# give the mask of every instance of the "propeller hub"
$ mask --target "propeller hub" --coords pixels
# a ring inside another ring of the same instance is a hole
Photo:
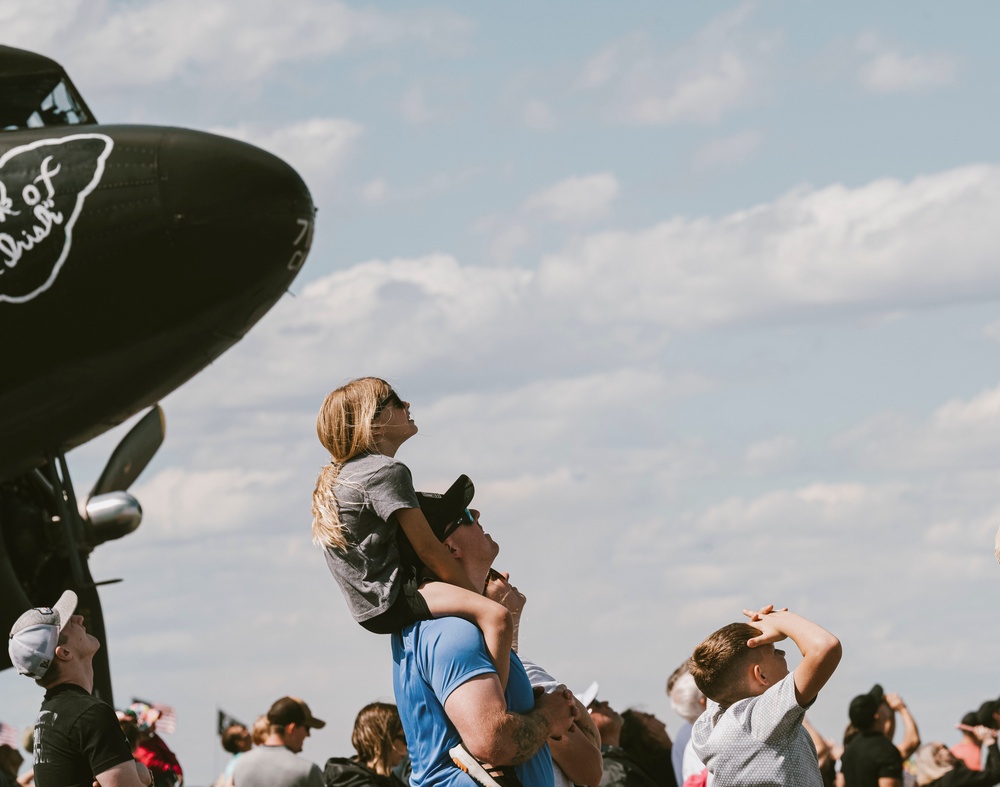
[[[141,522],[142,516],[142,509],[137,499],[126,491],[114,491],[91,497],[86,504],[86,518],[89,524],[89,535],[93,546],[124,536],[136,530]]]

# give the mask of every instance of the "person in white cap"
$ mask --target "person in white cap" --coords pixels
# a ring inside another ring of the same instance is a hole
[[[107,703],[92,695],[94,679],[92,659],[100,646],[98,639],[87,632],[82,617],[76,614],[77,595],[67,589],[53,608],[41,607],[29,610],[19,617],[9,634],[9,656],[18,673],[34,679],[46,692],[35,727],[34,748],[34,774],[36,787],[92,787],[95,781],[102,787],[141,787],[153,783],[149,770],[133,759],[132,751],[119,725],[116,713]]]

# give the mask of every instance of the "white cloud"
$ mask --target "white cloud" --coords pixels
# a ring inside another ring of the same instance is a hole
[[[363,134],[363,126],[350,120],[333,118],[315,118],[281,127],[269,127],[258,124],[243,124],[231,127],[218,127],[210,130],[215,133],[244,141],[272,152],[292,164],[308,182],[328,181],[337,177],[353,150],[356,141]]]
[[[505,262],[511,259],[517,252],[530,244],[534,240],[534,235],[528,227],[521,223],[510,223],[497,228],[489,222],[487,228],[492,235],[489,248],[491,256],[496,261]]]
[[[755,442],[747,447],[744,453],[744,459],[748,472],[752,474],[761,474],[770,472],[785,465],[796,451],[797,441],[794,437],[787,435],[780,435],[769,439]]]
[[[595,175],[565,179],[530,196],[525,202],[522,209],[525,214],[538,216],[541,220],[555,222],[586,222],[605,217],[609,213],[612,204],[619,194],[619,183],[612,173],[601,173]]]
[[[385,201],[389,193],[388,185],[384,179],[379,178],[370,181],[363,186],[361,194],[363,201],[367,203],[379,203]]]
[[[620,63],[624,55],[638,47],[644,47],[648,45],[645,37],[640,34],[632,34],[606,47],[587,61],[584,65],[578,80],[577,86],[582,89],[593,89],[603,87],[619,74],[622,67]]]
[[[6,44],[36,50],[49,57],[54,57],[58,49],[57,42],[73,28],[75,22],[88,14],[92,19],[106,16],[108,12],[108,0],[59,0],[43,5],[27,0],[11,0],[0,5],[0,24]]]
[[[428,122],[434,118],[434,114],[427,105],[423,88],[418,84],[410,87],[404,95],[400,103],[400,111],[403,117],[408,123],[416,125]]]
[[[612,173],[599,173],[591,175],[566,178],[536,192],[525,199],[511,216],[492,215],[478,222],[475,229],[490,236],[490,251],[494,260],[506,263],[517,253],[535,242],[544,225],[563,224],[575,229],[607,217],[620,191],[618,180]]]
[[[858,77],[862,85],[870,91],[880,93],[909,92],[919,92],[946,86],[954,82],[958,74],[958,60],[953,56],[939,53],[929,54],[904,54],[873,31],[867,31],[859,36],[856,48],[868,58],[858,71]]]
[[[996,342],[1000,342],[1000,321],[994,321],[983,327],[982,331],[984,336]]]
[[[636,94],[629,108],[628,118],[638,124],[663,125],[683,121],[706,123],[716,123],[727,109],[742,102],[750,91],[751,77],[747,64],[737,55],[728,52],[720,54],[715,62],[701,72],[678,79],[669,92],[659,95],[652,92],[652,84],[638,84],[634,86]]]
[[[755,153],[760,146],[762,139],[762,134],[754,129],[711,140],[700,147],[695,152],[692,159],[695,169],[703,170],[731,166],[741,163]]]
[[[752,7],[745,3],[732,11],[719,15],[689,40],[665,53],[655,52],[644,34],[632,34],[604,48],[585,64],[577,81],[578,89],[607,91],[610,98],[606,114],[611,121],[647,125],[665,125],[682,122],[715,123],[726,113],[753,100],[761,88],[768,60],[775,45],[775,37],[769,34],[747,33],[745,29]]]
[[[411,202],[450,192],[463,187],[486,172],[484,167],[468,167],[457,171],[436,173],[417,183],[406,185],[394,185],[384,177],[377,177],[364,184],[360,190],[360,198],[364,203],[374,206],[397,202]]]
[[[901,468],[946,470],[951,467],[991,469],[1000,458],[1000,386],[985,390],[970,399],[954,399],[944,403],[925,419],[893,412],[880,414],[847,431],[835,440],[835,446],[856,456],[858,461],[868,466],[886,469]]]
[[[693,330],[716,324],[761,318],[791,317],[822,309],[863,309],[878,312],[951,302],[1000,291],[1000,271],[994,263],[999,250],[990,219],[1000,207],[1000,169],[984,165],[961,168],[907,182],[885,179],[854,189],[834,185],[818,190],[798,189],[770,203],[715,219],[673,219],[639,232],[608,232],[591,236],[563,252],[546,256],[539,269],[537,287],[542,296],[579,312],[583,321],[647,321],[672,329]]]
[[[522,109],[522,120],[525,126],[534,130],[551,130],[556,126],[554,114],[548,104],[538,99],[531,99],[526,102]]]
[[[733,497],[661,522],[645,522],[628,527],[616,544],[615,560],[639,572],[650,566],[671,566],[671,585],[746,589],[747,594],[767,600],[789,599],[789,594],[808,593],[809,589],[849,585],[861,595],[878,588],[878,599],[870,599],[872,619],[891,619],[893,609],[913,596],[913,582],[924,583],[923,593],[938,591],[945,595],[950,582],[988,579],[995,570],[989,548],[998,517],[993,507],[981,508],[977,503],[956,509],[933,492],[924,493],[916,486],[900,482],[881,484],[815,482],[801,487],[768,491],[749,497]],[[822,592],[812,612],[831,615],[837,596]],[[893,587],[883,582],[888,571],[897,581]],[[795,605],[795,600],[780,603]]]
[[[343,52],[350,47],[392,47],[411,41],[438,52],[462,51],[473,26],[466,18],[447,11],[384,12],[373,7],[357,7],[334,0],[303,0],[290,6],[268,0],[224,0],[207,4],[198,0],[155,0],[126,4],[62,0],[57,9],[49,5],[41,18],[38,3],[18,2],[5,4],[4,32],[21,46],[49,53],[60,52],[58,60],[71,69],[77,83],[99,86],[141,85],[158,83],[189,73],[214,79],[241,81],[259,77],[278,64],[316,59]]]
[[[600,373],[626,362],[637,367],[656,361],[672,334],[746,322],[802,322],[836,314],[883,313],[1000,294],[1000,271],[994,263],[1000,250],[990,220],[1000,208],[1000,169],[979,165],[906,182],[882,180],[852,190],[841,186],[791,192],[770,203],[718,218],[677,218],[634,232],[604,232],[585,237],[535,266],[467,264],[447,254],[362,262],[306,283],[293,298],[283,299],[247,339],[248,351],[222,358],[215,366],[235,378],[219,390],[206,391],[206,401],[239,403],[251,396],[281,396],[295,380],[295,389],[320,391],[329,382],[331,361],[344,370],[392,369],[398,374],[415,375],[432,368],[448,369],[453,358],[490,357],[490,373],[511,382],[541,376],[573,376],[586,369]],[[253,391],[241,381],[253,377]]]
[[[886,53],[878,56],[860,70],[861,83],[870,90],[883,93],[896,92],[916,92],[946,86],[954,82],[957,74],[957,65],[953,59],[944,55],[916,56],[904,56],[897,53]]]
[[[149,511],[154,511],[158,538],[176,539],[232,533],[250,533],[249,523],[280,517],[288,510],[286,495],[278,494],[292,477],[288,469],[269,472],[248,471],[236,466],[228,469],[193,470],[176,467],[169,467],[157,473],[136,488],[135,493]]]

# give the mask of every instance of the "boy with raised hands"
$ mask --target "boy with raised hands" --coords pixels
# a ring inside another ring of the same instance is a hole
[[[799,787],[822,787],[815,748],[802,723],[805,713],[838,666],[842,652],[840,640],[815,623],[788,611],[768,605],[757,611],[743,610],[749,622],[730,624],[713,633],[693,651],[689,671],[709,701],[705,712],[695,721],[691,739],[696,753],[714,775],[717,784],[736,787],[743,785],[795,785]],[[790,637],[802,654],[802,662],[790,674],[784,652],[773,645]]]

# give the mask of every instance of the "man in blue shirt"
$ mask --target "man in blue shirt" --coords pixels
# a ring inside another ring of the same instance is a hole
[[[395,696],[405,732],[413,769],[410,780],[413,787],[472,787],[476,782],[455,764],[449,751],[460,744],[480,762],[513,767],[524,787],[552,787],[554,774],[546,740],[568,733],[577,712],[572,693],[564,688],[535,698],[523,667],[513,651],[507,690],[503,690],[478,627],[456,616],[415,622],[392,636]],[[436,535],[447,546],[475,587],[484,587],[492,564],[500,549],[479,523],[479,512],[467,509],[475,490],[471,481],[462,475],[444,495],[418,494],[422,509]]]

